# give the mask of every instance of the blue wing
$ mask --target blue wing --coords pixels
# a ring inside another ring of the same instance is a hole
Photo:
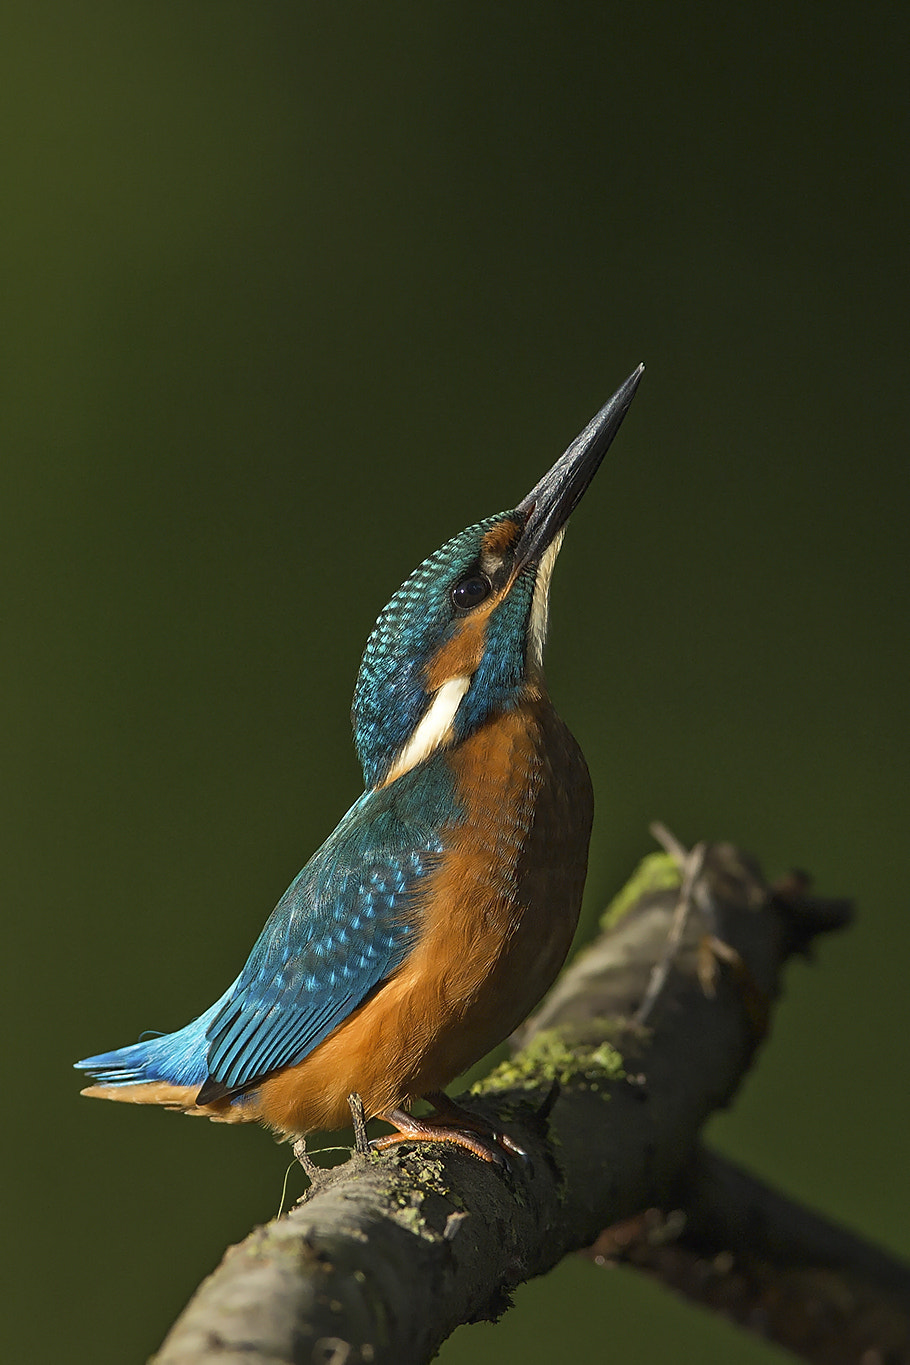
[[[426,877],[440,862],[439,825],[425,799],[402,802],[404,780],[389,788],[366,793],[347,814],[327,842],[299,874],[273,912],[238,979],[206,1029],[208,1082],[204,1092],[242,1090],[278,1069],[299,1062],[328,1035],[403,961],[419,934],[419,908]]]

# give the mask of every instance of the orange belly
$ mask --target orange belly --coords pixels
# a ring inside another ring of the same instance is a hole
[[[350,1120],[346,1097],[356,1090],[369,1116],[381,1115],[443,1087],[511,1033],[545,993],[566,957],[576,925],[584,882],[593,803],[587,768],[577,744],[547,702],[537,701],[486,726],[449,755],[466,821],[452,830],[439,871],[432,874],[421,907],[422,936],[401,968],[303,1061],[266,1079],[243,1104],[244,1118],[256,1118],[283,1133],[297,1134],[343,1126]]]

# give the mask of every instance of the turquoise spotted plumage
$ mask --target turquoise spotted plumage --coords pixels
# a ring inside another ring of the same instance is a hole
[[[414,1098],[434,1098],[455,1075],[512,1030],[549,985],[568,949],[581,901],[591,817],[590,784],[582,755],[548,700],[541,665],[550,575],[566,524],[623,420],[641,376],[639,367],[517,508],[475,523],[422,562],[393,596],[367,641],[353,702],[354,735],[366,789],[277,903],[238,978],[211,1007],[184,1028],[77,1062],[95,1079],[86,1094],[170,1107],[231,1122],[257,1120],[290,1135],[343,1124],[349,1093],[360,1093],[368,1114],[386,1118],[401,1136],[453,1140],[489,1156],[491,1143],[451,1119],[417,1120],[407,1112]]]
[[[418,899],[420,883],[437,866],[442,847],[435,821],[424,811],[417,819],[401,798],[406,794],[392,787],[364,794],[344,818],[327,843],[297,877],[274,910],[231,993],[207,1027],[208,1072],[212,1080],[229,1089],[241,1089],[280,1068],[301,1060],[378,984],[396,970],[419,928],[409,910]]]

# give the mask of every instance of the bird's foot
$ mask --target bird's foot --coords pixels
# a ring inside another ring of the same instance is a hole
[[[492,1138],[496,1144],[509,1154],[524,1159],[528,1159],[528,1153],[506,1133],[494,1128],[480,1117],[453,1100],[443,1091],[429,1093],[425,1097],[436,1109],[435,1117],[446,1123],[450,1123],[465,1131]]]
[[[506,1154],[525,1155],[521,1149],[504,1135],[498,1134],[456,1105],[459,1120],[447,1122],[451,1115],[432,1115],[425,1118],[413,1116],[398,1108],[381,1116],[396,1128],[396,1132],[373,1140],[372,1145],[375,1150],[383,1151],[403,1142],[424,1141],[444,1142],[460,1146],[482,1160],[501,1167],[506,1167]]]

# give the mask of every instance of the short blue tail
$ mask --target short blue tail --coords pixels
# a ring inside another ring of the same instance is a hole
[[[194,1021],[173,1033],[152,1037],[138,1043],[87,1058],[76,1063],[75,1067],[90,1073],[96,1083],[108,1085],[132,1085],[156,1081],[186,1086],[202,1085],[208,1076],[206,1030],[235,988],[234,982],[220,999]]]

